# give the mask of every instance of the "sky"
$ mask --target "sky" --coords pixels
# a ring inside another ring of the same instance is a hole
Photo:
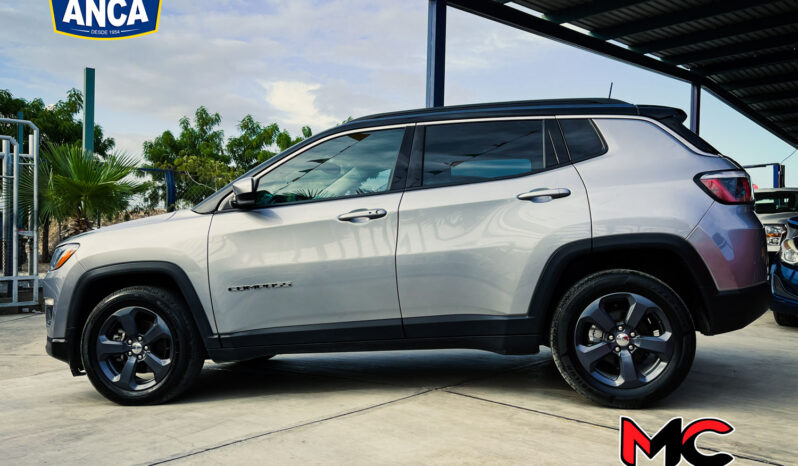
[[[68,89],[82,87],[83,67],[96,68],[96,120],[115,141],[119,150],[140,156],[142,143],[169,129],[176,131],[179,119],[202,105],[221,115],[226,136],[237,135],[236,123],[249,113],[262,123],[275,122],[297,134],[304,124],[319,132],[348,118],[379,112],[424,107],[425,90],[427,0],[347,0],[164,0],[158,33],[119,41],[93,41],[54,34],[48,1],[0,0],[0,88],[27,99],[41,97],[48,105],[64,98]],[[445,101],[447,105],[511,100],[607,96],[612,81],[612,97],[635,103],[680,107],[689,113],[690,91],[689,84],[449,8],[447,16],[446,73]],[[702,98],[700,135],[725,154],[745,165],[782,161],[794,149],[704,91]],[[785,162],[788,185],[798,186],[798,154]],[[771,169],[750,170],[755,185],[772,187]]]

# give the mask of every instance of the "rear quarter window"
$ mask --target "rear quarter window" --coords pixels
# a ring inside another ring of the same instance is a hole
[[[594,123],[589,119],[560,119],[559,121],[568,150],[572,161],[577,162],[590,158],[601,155],[607,152],[607,145]]]

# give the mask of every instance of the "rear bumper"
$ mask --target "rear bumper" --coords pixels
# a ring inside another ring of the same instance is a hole
[[[769,282],[765,281],[760,284],[736,290],[710,293],[705,294],[707,305],[706,317],[708,330],[707,334],[714,335],[741,329],[756,320],[766,312],[770,304],[771,291]]]

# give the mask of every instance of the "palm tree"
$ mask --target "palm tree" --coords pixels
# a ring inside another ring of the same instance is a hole
[[[100,216],[110,218],[127,209],[131,198],[145,190],[146,186],[131,179],[130,175],[135,172],[137,163],[133,157],[122,154],[112,154],[102,159],[89,152],[84,152],[78,145],[49,145],[43,150],[39,166],[39,221],[47,234],[50,220],[65,222],[71,221],[67,232],[69,236],[91,230],[91,220]],[[23,211],[29,213],[32,209],[32,193],[33,180],[31,171],[24,171],[20,181],[20,206]]]

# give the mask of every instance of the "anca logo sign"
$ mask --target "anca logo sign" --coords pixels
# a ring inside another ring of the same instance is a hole
[[[699,436],[704,433],[713,433],[721,435],[730,434],[734,429],[731,425],[721,419],[705,418],[696,420],[682,429],[682,418],[673,418],[651,438],[630,418],[621,417],[620,441],[620,458],[623,464],[630,466],[637,466],[637,449],[639,448],[649,459],[653,459],[664,447],[664,466],[677,466],[683,457],[691,465],[722,466],[732,463],[734,456],[724,452],[719,452],[712,455],[706,455],[698,450],[696,443]]]
[[[109,40],[130,38],[157,32],[162,0],[51,0],[51,11],[55,32],[75,37],[99,40]]]

